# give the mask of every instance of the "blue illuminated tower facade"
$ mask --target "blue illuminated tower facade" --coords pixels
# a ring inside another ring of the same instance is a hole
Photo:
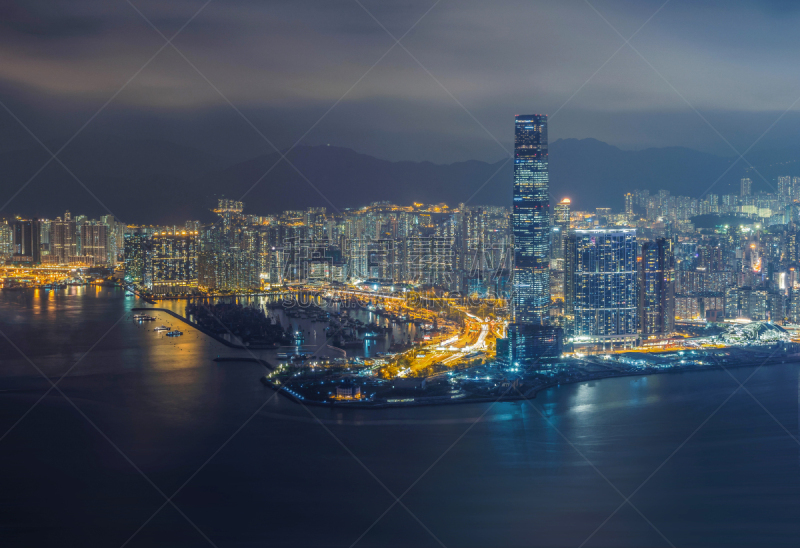
[[[574,342],[606,346],[635,346],[640,325],[638,303],[639,290],[637,266],[638,248],[635,228],[610,228],[608,229],[572,230],[566,239],[565,249],[566,261],[565,303],[566,315],[571,321]]]
[[[549,185],[547,115],[515,115],[515,152],[512,220],[515,246],[513,293],[513,322],[523,325],[546,325],[550,299],[549,269],[550,241]]]

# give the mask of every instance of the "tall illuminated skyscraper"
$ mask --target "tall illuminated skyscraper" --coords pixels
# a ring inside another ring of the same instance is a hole
[[[515,155],[512,221],[515,245],[513,295],[513,321],[519,324],[546,325],[550,298],[549,276],[550,236],[549,189],[547,115],[515,115]]]
[[[551,256],[556,259],[564,259],[564,239],[567,235],[570,228],[570,208],[571,202],[569,198],[564,198],[554,207],[553,232]]]
[[[674,259],[671,240],[660,238],[653,241],[644,242],[641,247],[641,255],[642,259],[638,266],[640,270],[638,312],[641,332],[644,336],[661,335],[666,335],[674,331],[675,305],[675,278]]]
[[[197,243],[197,233],[184,231],[180,232],[169,232],[163,231],[153,236],[148,250],[146,267],[150,270],[148,288],[155,294],[181,294],[190,293],[198,288]]]
[[[639,327],[638,302],[637,242],[635,229],[617,228],[613,229],[572,230],[566,240],[566,264],[565,305],[567,317],[571,320],[574,342],[608,345],[631,345],[635,343]]]

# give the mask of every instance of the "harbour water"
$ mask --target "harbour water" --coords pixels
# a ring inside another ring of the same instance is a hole
[[[261,309],[271,319],[292,332],[300,332],[304,339],[303,344],[321,350],[315,354],[322,357],[374,357],[380,353],[388,352],[393,343],[412,343],[416,337],[423,337],[423,332],[412,322],[393,322],[388,318],[365,308],[347,307],[336,304],[328,305],[323,300],[319,302],[325,310],[332,313],[339,312],[346,313],[351,319],[360,321],[365,325],[373,324],[390,329],[376,338],[363,338],[366,328],[358,334],[364,341],[363,345],[356,347],[348,347],[344,353],[333,349],[326,351],[323,347],[333,344],[330,335],[326,330],[328,323],[307,317],[299,317],[288,314],[291,309],[280,305],[283,301],[281,297],[231,297],[217,299],[221,302],[229,303],[233,302]],[[158,306],[185,316],[186,300],[177,299],[159,302]],[[277,360],[277,350],[260,352],[265,359]],[[295,310],[300,310],[298,306]]]
[[[730,374],[745,383],[750,395],[724,370],[613,379],[552,388],[531,401],[377,410],[306,408],[272,392],[258,381],[265,369],[256,363],[212,362],[213,357],[243,355],[181,324],[182,337],[169,338],[152,330],[157,326],[177,327],[179,322],[160,312],[157,322],[135,323],[130,309],[143,303],[113,288],[76,287],[64,290],[0,292],[0,489],[0,544],[7,546],[195,546],[210,545],[205,536],[217,546],[403,546],[492,547],[796,546],[800,530],[800,451],[798,428],[798,364],[735,369]],[[39,371],[59,384],[53,391]]]

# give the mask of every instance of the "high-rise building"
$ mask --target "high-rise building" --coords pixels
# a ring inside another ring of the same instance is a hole
[[[148,265],[151,272],[149,286],[153,294],[179,294],[190,293],[198,288],[198,278],[196,233],[163,231],[153,236],[148,256]]]
[[[69,211],[67,211],[63,219],[59,217],[51,224],[50,249],[50,255],[54,257],[53,261],[62,264],[68,264],[71,258],[77,256],[77,237],[76,224],[71,218]]]
[[[4,260],[10,257],[13,253],[12,249],[13,247],[13,242],[12,225],[10,225],[6,219],[0,219],[0,260]]]
[[[749,178],[742,178],[740,182],[740,197],[750,196],[751,194],[752,180]]]
[[[634,194],[630,193],[626,193],[624,197],[625,201],[625,213],[629,218],[633,217],[634,213]]]
[[[792,177],[792,187],[791,200],[800,200],[800,177]]]
[[[40,232],[39,221],[33,220],[16,220],[13,224],[12,230],[13,234],[13,255],[12,259],[16,262],[37,263],[41,263],[40,240]]]
[[[547,119],[546,115],[516,115],[515,120],[515,154],[512,223],[515,249],[512,306],[513,321],[517,323],[542,325],[546,324],[550,302],[549,271],[550,220],[549,215],[549,185]]]
[[[147,233],[147,230],[139,227],[129,227],[124,235],[124,262],[125,270],[124,279],[126,283],[148,285],[149,273],[146,268],[147,262],[147,254],[150,242],[150,237]]]
[[[564,238],[568,233],[570,226],[570,208],[571,202],[569,198],[564,198],[554,207],[553,230],[553,234],[551,256],[556,259],[564,257]]]
[[[570,323],[574,342],[608,345],[626,345],[635,343],[639,326],[637,300],[638,295],[637,244],[635,229],[572,230],[566,240],[565,311]]]
[[[43,262],[50,262],[49,257],[51,249],[50,242],[51,227],[52,221],[45,219],[39,220],[40,242],[40,251]]]
[[[792,178],[789,176],[779,176],[777,179],[777,195],[783,198],[790,199],[792,194],[792,183],[791,185]]]
[[[109,260],[108,254],[109,250],[108,233],[108,225],[92,221],[82,224],[81,229],[82,255],[86,257],[91,257],[94,265],[104,265],[108,264]]]
[[[641,323],[641,332],[643,336],[660,335],[666,335],[674,331],[675,305],[675,277],[674,260],[671,240],[661,238],[654,241],[647,241],[642,244],[642,259],[640,265],[639,319]]]
[[[107,226],[106,233],[106,260],[108,265],[113,267],[117,265],[117,260],[120,249],[121,237],[124,234],[123,225],[115,220],[114,215],[106,215],[101,217],[101,222]]]

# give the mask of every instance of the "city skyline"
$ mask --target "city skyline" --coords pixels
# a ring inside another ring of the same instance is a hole
[[[14,0],[0,4],[0,467],[1,547],[53,546],[186,548],[199,546],[386,547],[777,547],[797,545],[800,496],[800,159],[799,4],[788,0],[583,0],[564,2],[239,0]]]

